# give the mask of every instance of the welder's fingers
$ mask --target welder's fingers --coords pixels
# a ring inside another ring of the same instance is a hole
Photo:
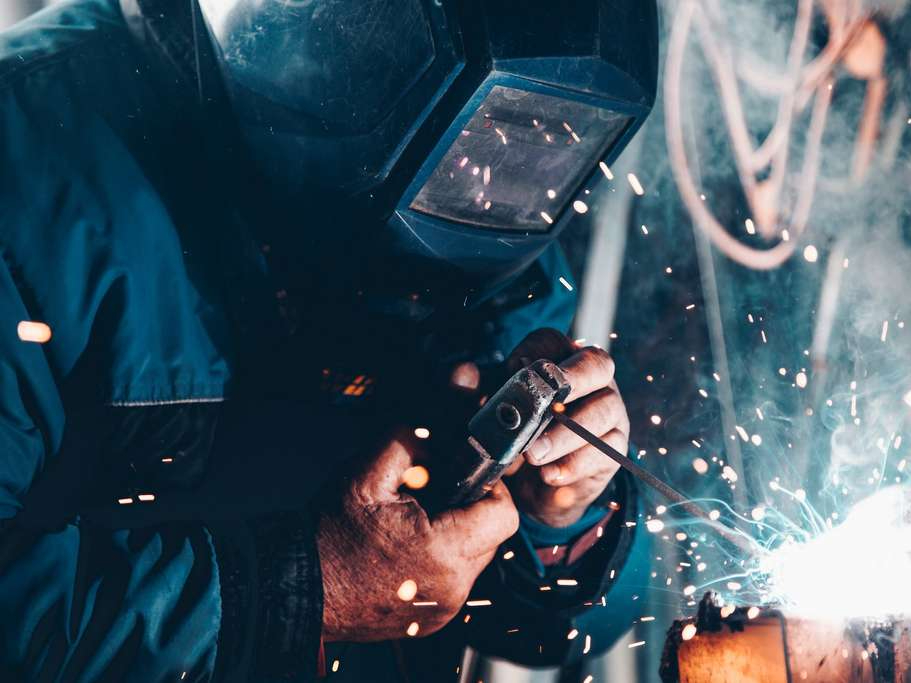
[[[471,362],[466,362],[458,365],[454,368],[450,376],[450,382],[453,388],[470,393],[477,391],[480,385],[481,377],[480,370],[476,364]]]
[[[504,470],[504,476],[512,476],[516,474],[521,468],[525,461],[523,457],[516,457],[514,461]]]
[[[619,469],[619,465],[590,444],[586,445],[555,462],[546,465],[540,468],[540,476],[543,482],[551,486],[563,486],[573,484],[585,479],[595,479],[605,485]],[[628,444],[628,436],[618,429],[614,429],[601,437],[601,439],[623,454],[627,454]]]
[[[354,492],[366,502],[385,500],[394,500],[400,497],[398,491],[402,484],[407,470],[413,466],[418,449],[414,439],[409,437],[404,431],[391,438],[372,462],[368,464],[355,480]]]
[[[594,434],[602,434],[617,429],[625,434],[629,434],[629,421],[624,404],[618,392],[611,388],[603,388],[572,404],[572,410],[567,410],[567,415]],[[526,453],[526,460],[533,465],[541,465],[552,462],[584,446],[587,442],[559,423],[553,423],[530,447]]]
[[[577,351],[578,347],[571,339],[562,333],[552,328],[542,328],[532,332],[523,339],[512,352],[507,361],[507,368],[513,373],[539,359],[546,359],[556,362],[562,361]]]
[[[450,543],[452,548],[460,551],[461,556],[474,558],[486,556],[517,531],[519,522],[518,513],[508,490],[503,482],[499,481],[486,496],[471,505],[442,512],[431,520],[433,530],[438,531],[443,542]]]
[[[614,378],[615,366],[613,359],[602,349],[595,347],[585,347],[574,354],[559,364],[572,388],[565,402],[569,403],[610,385]]]

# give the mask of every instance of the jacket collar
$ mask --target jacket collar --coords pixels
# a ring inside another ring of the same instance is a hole
[[[166,83],[198,90],[198,77],[194,26],[195,0],[120,0],[121,9],[130,33],[148,56],[153,67]]]

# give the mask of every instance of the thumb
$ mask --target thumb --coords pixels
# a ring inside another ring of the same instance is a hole
[[[450,376],[450,383],[455,388],[467,392],[474,392],[479,388],[481,380],[480,368],[474,362],[464,362],[456,366],[453,370]]]
[[[395,500],[399,498],[398,490],[403,482],[403,473],[414,465],[417,451],[417,447],[413,438],[409,438],[404,431],[397,434],[387,442],[373,461],[369,463],[358,478],[358,487],[364,496],[374,500]]]
[[[564,334],[552,328],[541,328],[532,332],[522,340],[509,356],[507,364],[510,371],[515,372],[531,363],[540,359],[546,359],[558,363],[575,353],[578,349],[574,341]]]
[[[485,497],[466,507],[449,510],[432,520],[432,526],[451,536],[453,547],[461,547],[463,557],[479,557],[495,551],[498,546],[518,531],[519,519],[518,513],[507,488],[500,480]]]

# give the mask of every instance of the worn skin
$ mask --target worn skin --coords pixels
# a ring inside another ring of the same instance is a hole
[[[561,425],[551,425],[508,473],[509,489],[500,481],[487,497],[465,508],[447,511],[431,519],[412,496],[400,491],[404,472],[420,458],[418,442],[404,430],[381,448],[379,455],[351,480],[338,509],[321,520],[318,541],[324,584],[324,641],[374,641],[402,638],[414,621],[419,625],[418,635],[429,635],[446,625],[461,609],[478,575],[492,559],[498,546],[516,532],[518,525],[517,507],[549,526],[565,526],[577,521],[610,481],[619,466]],[[507,360],[512,372],[542,357],[559,362],[573,388],[566,402],[566,413],[626,455],[630,421],[614,380],[614,363],[605,351],[594,347],[581,348],[557,330],[541,329],[526,337]],[[452,385],[461,391],[477,392],[482,380],[476,365],[466,362],[453,370]],[[396,593],[406,578],[417,583],[417,595],[410,600],[401,600]],[[436,601],[438,605],[414,607],[415,602]]]
[[[374,641],[404,638],[412,622],[418,623],[418,636],[433,634],[451,620],[462,607],[478,575],[492,559],[498,546],[518,530],[518,515],[507,488],[500,482],[485,498],[465,508],[447,511],[431,519],[413,497],[399,491],[404,472],[414,464],[418,444],[403,433],[387,442],[377,457],[351,481],[336,512],[322,517],[318,537],[324,587],[323,640]],[[407,578],[418,584],[416,597],[402,601],[396,592]],[[436,606],[413,606],[414,601],[436,601]]]
[[[511,470],[509,485],[519,508],[540,522],[555,527],[567,526],[579,520],[587,508],[603,491],[619,468],[617,464],[562,425],[552,423]],[[511,370],[515,371],[542,357],[559,363],[573,389],[566,401],[566,414],[623,454],[627,454],[630,425],[628,415],[614,378],[614,362],[604,349],[593,347],[581,348],[567,336],[553,329],[540,329],[526,337],[507,360]]]

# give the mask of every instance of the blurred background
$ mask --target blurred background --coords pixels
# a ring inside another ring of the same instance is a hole
[[[574,335],[611,349],[633,425],[634,458],[688,495],[749,528],[763,542],[835,524],[844,510],[885,483],[904,481],[911,407],[911,346],[908,327],[911,283],[911,217],[908,198],[911,14],[906,0],[661,0],[662,72],[657,108],[636,141],[592,191],[591,210],[566,232],[565,244],[582,298]],[[657,500],[650,508],[667,523],[656,536],[652,583],[641,589],[641,615],[613,651],[572,670],[529,672],[502,662],[474,658],[462,680],[508,683],[656,680],[665,633],[674,618],[695,612],[693,599],[709,588],[745,604],[770,597],[739,578],[745,559],[724,554],[708,533],[657,509]],[[42,8],[43,0],[2,0],[0,28]]]

